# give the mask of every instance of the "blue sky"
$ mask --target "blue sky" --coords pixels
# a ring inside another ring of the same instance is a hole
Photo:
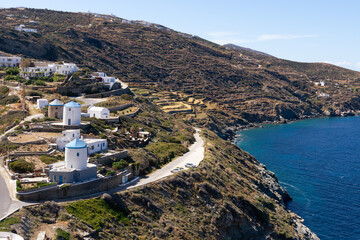
[[[360,22],[360,1],[350,0],[337,1],[331,0],[255,0],[249,1],[237,0],[180,0],[140,0],[136,1],[110,0],[95,1],[91,0],[64,0],[60,1],[42,0],[0,0],[0,7],[14,7],[19,6],[37,8],[44,8],[67,11],[84,12],[90,11],[98,13],[111,14],[131,20],[144,20],[166,26],[179,31],[196,35],[220,44],[231,43],[265,52],[277,57],[292,60],[306,62],[327,62],[351,69],[360,70],[360,32],[357,27]]]

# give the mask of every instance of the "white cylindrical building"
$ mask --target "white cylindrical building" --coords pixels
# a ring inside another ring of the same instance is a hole
[[[64,105],[63,112],[63,124],[66,125],[80,125],[81,123],[81,106],[79,103],[75,102],[69,102]]]
[[[84,141],[77,139],[75,139],[69,143],[65,146],[65,167],[68,169],[83,170],[87,168],[87,145]]]

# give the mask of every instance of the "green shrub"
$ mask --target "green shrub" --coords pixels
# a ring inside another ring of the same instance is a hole
[[[40,80],[36,80],[34,83],[34,85],[41,86],[46,86],[46,85],[45,81]]]
[[[188,151],[188,148],[180,144],[176,143],[157,142],[147,146],[146,149],[152,153],[156,156],[159,162],[157,164],[162,165],[168,162],[177,156],[181,156],[182,155]]]
[[[19,74],[20,72],[20,71],[18,67],[14,67],[6,69],[6,74],[13,76],[15,76]]]
[[[130,220],[126,216],[125,211],[119,207],[111,206],[104,200],[97,198],[95,199],[83,200],[74,202],[65,207],[68,212],[76,217],[81,220],[90,225],[97,231],[104,227],[106,223],[111,222],[120,222],[126,225],[130,225]]]
[[[0,86],[0,93],[3,94],[8,94],[9,92],[9,88],[6,86]]]
[[[58,240],[69,240],[70,238],[70,234],[67,232],[59,228],[57,228],[56,231],[56,235],[55,239]]]
[[[112,166],[113,169],[118,170],[126,168],[129,164],[124,160],[122,159],[118,162],[114,162]]]
[[[28,162],[23,159],[20,159],[10,163],[10,165],[9,165],[11,170],[17,173],[23,173],[32,172],[34,169],[35,168],[34,163],[32,163]]]
[[[9,95],[11,96],[6,96],[6,97],[0,100],[0,105],[5,105],[19,102],[20,100],[18,96],[14,95]]]
[[[21,221],[17,218],[13,217],[10,217],[6,218],[0,222],[0,231],[11,231],[11,225],[21,223]]]
[[[62,159],[58,157],[46,156],[48,155],[42,155],[41,157],[40,155],[40,160],[46,164],[52,164],[57,162]]]
[[[13,76],[15,75],[8,75],[5,77],[5,81],[14,81],[23,82],[23,77],[22,79],[19,75]]]

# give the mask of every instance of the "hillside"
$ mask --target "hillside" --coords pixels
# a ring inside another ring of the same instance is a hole
[[[213,133],[207,131],[202,134],[206,141],[205,159],[198,168],[182,172],[160,182],[136,189],[118,193],[112,195],[104,194],[102,198],[92,199],[60,204],[51,202],[23,209],[8,219],[9,225],[3,223],[0,227],[14,230],[27,238],[37,235],[38,231],[60,228],[71,234],[71,239],[224,239],[318,239],[311,231],[302,224],[302,219],[287,210],[284,206],[284,201],[289,200],[289,196],[279,184],[273,173],[269,172],[250,155],[235,146],[224,141]]]
[[[139,87],[159,91],[173,91],[204,100],[205,106],[195,110],[196,115],[192,119],[196,124],[208,127],[224,138],[231,136],[234,127],[267,121],[283,121],[322,115],[342,115],[351,114],[360,109],[359,86],[360,73],[331,65],[319,63],[300,63],[279,59],[259,52],[220,46],[200,38],[172,30],[159,25],[138,21],[128,21],[112,16],[83,13],[74,13],[33,9],[0,9],[0,50],[8,53],[19,54],[25,57],[55,61],[62,60],[71,61],[83,66],[112,73],[133,87]],[[39,33],[25,33],[14,30],[14,26],[24,24],[28,27],[36,28]],[[321,87],[314,84],[319,81],[325,81],[326,86]],[[201,112],[207,117],[198,118]],[[217,107],[207,107],[213,103]],[[29,19],[38,23],[29,23]]]
[[[205,158],[197,168],[188,169],[163,180],[138,188],[96,198],[65,203],[48,202],[22,209],[0,223],[0,230],[16,232],[28,239],[35,238],[40,231],[46,231],[54,239],[56,234],[66,236],[70,233],[70,239],[274,239],[319,239],[302,222],[301,218],[287,209],[286,204],[291,198],[279,184],[274,174],[269,171],[252,156],[224,139],[232,136],[236,127],[267,121],[282,121],[325,114],[334,115],[351,110],[359,109],[356,84],[360,73],[324,64],[311,64],[291,62],[246,49],[230,49],[187,34],[180,33],[162,26],[140,21],[128,21],[113,16],[84,13],[76,13],[31,9],[0,9],[0,51],[40,60],[76,62],[86,72],[93,70],[104,71],[119,78],[131,86],[136,94],[110,98],[102,104],[110,104],[128,101],[141,110],[135,117],[121,116],[120,123],[111,126],[100,120],[89,119],[91,134],[107,138],[110,146],[116,149],[128,149],[130,154],[129,163],[139,163],[141,172],[146,174],[159,168],[175,157],[188,151],[187,147],[194,141],[192,125],[202,126],[202,136],[205,142]],[[149,131],[153,137],[147,144],[136,148],[122,135],[140,129]],[[37,29],[38,33],[27,33],[14,30],[15,26],[20,24]],[[75,77],[72,82],[64,83],[63,88],[75,88],[81,83]],[[314,81],[326,80],[327,87],[315,86]],[[110,173],[113,165],[103,166],[104,174]],[[331,94],[330,98],[317,97],[319,93]],[[53,94],[60,89],[52,88],[45,93]],[[174,114],[178,109],[188,113]],[[108,131],[116,127],[117,131]]]

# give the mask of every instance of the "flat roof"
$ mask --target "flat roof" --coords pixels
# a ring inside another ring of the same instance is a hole
[[[88,144],[93,143],[105,141],[108,141],[105,139],[100,139],[90,138],[81,139],[84,141],[84,142]]]

